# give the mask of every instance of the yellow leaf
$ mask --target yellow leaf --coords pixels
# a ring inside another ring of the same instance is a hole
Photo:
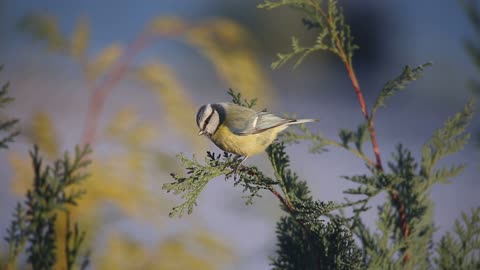
[[[33,172],[30,167],[31,167],[30,161],[16,152],[10,152],[8,157],[10,165],[11,165],[13,174],[11,181],[11,188],[14,193],[18,195],[22,195],[26,193],[27,189],[32,185],[33,181]]]
[[[209,232],[204,230],[197,230],[192,232],[187,236],[194,240],[192,241],[201,247],[199,249],[203,251],[203,254],[209,257],[213,260],[215,258],[218,262],[223,263],[230,263],[233,259],[233,253],[230,247],[229,247],[220,239],[213,235]]]
[[[46,112],[40,112],[34,113],[29,134],[33,143],[37,144],[42,152],[44,152],[48,157],[53,158],[58,155],[58,141],[57,136],[54,125],[49,116]]]
[[[161,16],[163,17],[158,17],[154,19],[153,20],[150,24],[149,26],[149,30],[152,34],[165,35],[165,34],[178,33],[184,30],[185,28],[185,24],[180,18],[173,16]]]
[[[224,269],[232,263],[233,257],[231,250],[224,242],[208,232],[203,230],[180,233],[172,236],[168,239],[161,239],[152,247],[134,238],[134,236],[112,230],[111,221],[104,216],[105,206],[112,206],[117,208],[126,218],[137,219],[144,215],[144,220],[150,221],[157,218],[166,218],[167,206],[162,201],[162,196],[158,196],[158,189],[144,177],[144,173],[135,172],[129,161],[132,153],[128,151],[124,154],[115,153],[109,156],[93,157],[93,161],[88,170],[91,175],[80,187],[71,187],[84,189],[88,192],[79,200],[77,206],[69,208],[73,222],[79,221],[81,229],[87,231],[87,239],[82,248],[95,247],[95,255],[92,259],[92,264],[98,269],[158,269],[179,270],[188,269],[207,270]],[[27,188],[31,188],[33,177],[28,156],[22,157],[13,151],[9,159],[14,171],[14,180],[12,184],[17,194],[24,195]],[[66,218],[60,210],[56,225],[57,264],[54,269],[65,269],[65,254],[64,250],[66,229]],[[105,237],[106,243],[98,244],[99,235],[106,232],[109,234]]]
[[[167,123],[163,125],[176,127],[178,129],[178,133],[190,140],[193,145],[201,145],[203,140],[199,140],[197,128],[194,119],[197,107],[193,102],[177,78],[175,73],[167,66],[158,63],[144,64],[138,71],[138,78],[142,81],[146,83],[155,94],[163,112],[164,118]]]
[[[145,147],[154,140],[157,136],[157,132],[154,127],[153,124],[142,121],[139,120],[137,115],[131,108],[127,108],[119,111],[111,122],[106,131],[107,135],[111,138],[121,143],[127,147],[136,149],[140,148]]]
[[[216,265],[218,262],[212,259],[211,261],[207,260],[206,258],[194,253],[188,249],[186,244],[182,243],[176,239],[175,239],[165,241],[157,250],[156,253],[158,257],[158,261],[160,264],[158,269],[173,270],[193,269],[200,270],[204,270],[217,269]]]
[[[114,43],[104,49],[96,56],[94,60],[90,62],[87,66],[87,76],[90,80],[94,81],[101,76],[117,62],[122,55],[124,50],[120,44]]]
[[[116,138],[122,135],[127,131],[130,130],[138,119],[136,113],[133,109],[129,108],[125,108],[117,112],[115,116],[108,126],[106,130],[108,136],[114,138]]]
[[[28,32],[33,35],[33,37],[38,39],[47,41],[49,49],[53,51],[61,51],[65,49],[66,45],[66,41],[59,31],[57,22],[55,17],[47,15],[34,14],[23,17],[19,24],[20,29],[24,31]]]
[[[107,238],[108,240],[106,244],[105,253],[100,255],[101,257],[99,262],[96,266],[100,269],[144,269],[148,270],[154,268],[146,266],[151,258],[151,255],[148,249],[141,243],[127,237],[116,231],[110,231]]]
[[[226,84],[226,88],[231,88],[242,93],[247,98],[258,98],[260,101],[265,100],[272,102],[272,88],[267,76],[249,45],[249,43],[253,38],[244,28],[235,22],[224,19],[217,19],[190,29],[186,36],[188,42],[199,50],[214,66],[217,74]],[[263,107],[266,104],[258,104]]]
[[[80,59],[84,57],[86,52],[90,35],[90,30],[89,25],[86,19],[82,18],[78,20],[78,21],[71,39],[70,49],[72,56],[78,59]]]

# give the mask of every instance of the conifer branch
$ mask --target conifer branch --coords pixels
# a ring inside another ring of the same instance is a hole
[[[345,66],[347,72],[357,97],[361,111],[367,124],[367,125],[376,162],[375,166],[379,171],[383,171],[383,165],[374,125],[374,121],[373,112],[370,117],[362,91],[352,64],[352,59],[346,55],[345,50],[337,34],[335,37],[338,50],[338,54]],[[396,190],[390,190],[390,196],[398,212],[401,226],[402,234],[405,240],[409,235],[409,230],[410,230],[407,218],[405,206]],[[317,2],[310,0],[316,3],[316,8],[332,28],[334,24],[333,18],[322,11]],[[407,263],[410,255],[407,252],[404,256],[404,263]],[[330,1],[329,4],[329,9],[334,2]]]
[[[312,133],[304,124],[297,126],[301,133],[296,132],[291,130],[287,130],[279,135],[279,137],[283,143],[290,144],[295,144],[302,140],[306,140],[312,142],[308,150],[312,153],[320,153],[328,151],[327,146],[334,146],[345,149],[366,162],[368,166],[372,166],[375,167],[375,162],[368,157],[363,151],[362,146],[365,141],[366,130],[364,124],[358,128],[356,132],[344,129],[342,129],[339,135],[340,139],[340,142],[330,139],[325,138],[319,131],[317,134]],[[348,145],[353,142],[355,144],[355,148]]]
[[[471,210],[470,216],[463,212],[461,214],[461,220],[457,219],[455,222],[454,234],[447,232],[445,236],[443,236],[439,244],[436,248],[438,255],[434,260],[439,270],[440,269],[456,269],[461,270],[476,269],[480,269],[480,258],[478,255],[480,251],[480,208],[476,208]]]
[[[365,128],[368,132],[375,160],[374,162],[364,155],[361,149],[363,138],[350,131],[340,133],[342,144],[323,138],[320,134],[316,136],[303,131],[304,135],[298,135],[286,134],[287,142],[294,142],[302,137],[310,139],[315,145],[311,148],[319,152],[324,151],[326,145],[340,146],[361,158],[370,166],[374,166],[373,174],[384,174],[384,169],[376,132],[374,119],[376,110],[383,105],[384,100],[397,91],[402,89],[405,84],[420,77],[423,70],[429,63],[413,69],[407,66],[399,77],[385,85],[371,112],[369,111],[353,66],[352,59],[354,50],[358,48],[353,42],[349,26],[345,23],[342,9],[337,7],[337,0],[329,0],[325,9],[320,5],[321,1],[311,0],[285,0],[281,1],[267,1],[258,7],[270,9],[282,6],[289,6],[303,11],[309,18],[302,20],[307,28],[319,28],[319,33],[315,45],[309,48],[300,45],[298,39],[292,37],[292,47],[293,51],[289,54],[279,54],[279,60],[271,65],[276,69],[298,54],[302,55],[295,65],[302,61],[307,54],[314,50],[327,50],[337,55],[344,65],[359,103],[361,112],[365,121]],[[399,191],[390,186],[387,190],[397,212],[403,238],[407,239],[410,234],[410,227],[406,208]],[[356,150],[347,145],[354,137],[356,141]],[[404,263],[408,263],[409,257],[408,252],[404,258]],[[452,168],[450,172],[454,172],[456,168]],[[331,40],[326,43],[326,38]]]
[[[56,161],[51,165],[45,165],[36,145],[30,153],[34,172],[33,187],[27,191],[26,198],[23,203],[18,203],[11,223],[7,230],[6,240],[9,246],[9,255],[6,269],[15,268],[17,257],[26,247],[27,259],[34,269],[52,269],[57,262],[56,251],[60,247],[56,246],[55,223],[60,212],[64,213],[68,216],[69,211],[68,207],[76,205],[79,198],[85,193],[81,190],[76,191],[70,189],[77,185],[86,179],[88,175],[83,172],[84,168],[91,162],[85,158],[91,151],[87,146],[83,148],[76,147],[73,158],[66,152],[63,158]],[[75,264],[85,233],[80,231],[77,223],[72,233],[69,222],[67,225],[66,245],[64,249],[66,253],[68,270]]]
[[[0,118],[0,132],[4,132],[8,133],[0,138],[0,149],[4,149],[8,148],[8,143],[13,142],[14,138],[20,134],[20,131],[17,129],[18,119],[9,119],[5,120]],[[13,101],[14,99],[8,96],[9,83],[6,83],[1,86],[0,91],[0,108],[2,108]],[[3,68],[0,64],[0,73]]]

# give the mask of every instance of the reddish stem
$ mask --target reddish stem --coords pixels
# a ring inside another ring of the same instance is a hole
[[[280,201],[288,210],[289,212],[293,214],[295,211],[295,210],[291,203],[285,198],[277,191],[272,187],[269,188],[269,189]]]
[[[369,113],[360,87],[354,71],[350,63],[345,60],[345,66],[349,77],[352,83],[352,85],[357,96],[361,109],[363,115],[365,119],[368,123],[368,128],[371,139],[373,151],[375,156],[377,169],[383,170],[383,167],[380,154],[380,150],[378,146],[374,125],[373,119],[370,119]]]
[[[374,127],[374,121],[373,117],[369,115],[365,101],[362,92],[355,74],[352,67],[350,63],[344,60],[345,66],[360,104],[361,110],[364,117],[368,124],[368,128],[371,140],[372,146],[376,161],[376,166],[378,170],[383,171],[383,167],[379,148]],[[410,230],[407,218],[406,211],[404,204],[403,204],[397,191],[394,190],[389,192],[390,195],[399,214],[402,233],[403,238],[406,239],[409,235],[409,230]],[[409,261],[410,255],[407,251],[404,255],[403,262],[404,265]]]
[[[148,43],[150,36],[145,34],[142,34],[129,45],[122,59],[118,62],[101,82],[93,89],[89,99],[88,108],[83,131],[82,144],[94,144],[99,117],[105,103],[106,98],[125,75],[128,70],[128,68],[134,58]]]

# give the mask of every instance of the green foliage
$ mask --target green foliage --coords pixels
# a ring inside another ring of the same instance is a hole
[[[0,119],[0,132],[4,132],[8,133],[0,138],[0,149],[4,149],[8,148],[8,143],[13,142],[14,138],[19,134],[19,131],[15,129],[16,124],[18,123],[18,119],[5,119],[7,120]],[[13,98],[9,97],[8,92],[9,84],[8,83],[1,85],[0,96],[0,108],[4,108],[7,104],[12,102]],[[4,68],[0,65],[0,71]]]
[[[33,187],[27,191],[25,203],[18,203],[11,223],[7,230],[7,235],[5,239],[9,245],[9,265],[14,266],[18,256],[26,246],[27,260],[33,269],[53,269],[56,262],[56,249],[64,248],[67,260],[67,269],[73,269],[78,259],[80,247],[85,237],[85,232],[81,232],[76,222],[72,227],[69,214],[69,206],[75,206],[85,191],[73,189],[87,177],[84,171],[90,162],[86,158],[91,151],[88,147],[81,148],[76,147],[73,160],[67,152],[62,159],[56,161],[51,165],[44,165],[38,149],[35,145],[34,150],[30,152],[34,172]],[[67,217],[66,247],[56,247],[55,223],[59,213],[64,213]],[[87,266],[88,257],[81,265],[81,270]]]
[[[463,111],[456,114],[445,122],[444,127],[436,131],[431,139],[423,146],[422,151],[421,174],[426,178],[433,182],[444,181],[449,177],[455,176],[457,174],[463,169],[463,165],[457,166],[453,166],[449,168],[443,166],[440,170],[435,170],[435,166],[440,160],[446,156],[457,152],[461,150],[467,142],[470,136],[469,134],[465,134],[465,130],[473,115],[474,106],[472,100],[464,107]]]
[[[370,269],[402,269],[408,265],[420,269],[430,269],[431,245],[434,229],[432,215],[432,204],[428,195],[433,185],[437,183],[443,183],[459,174],[465,166],[444,167],[437,170],[433,169],[436,163],[445,155],[457,152],[462,148],[468,138],[468,134],[464,134],[465,128],[472,116],[472,104],[468,103],[462,112],[457,113],[453,118],[447,120],[444,127],[435,132],[433,138],[426,143],[424,147],[421,167],[415,160],[411,152],[402,145],[398,145],[396,151],[392,156],[392,161],[388,162],[389,172],[378,171],[375,167],[369,167],[372,175],[355,175],[344,178],[359,185],[355,188],[351,188],[344,191],[346,194],[363,196],[355,202],[348,201],[343,206],[354,206],[355,215],[351,219],[351,228],[353,232],[360,240],[364,249],[364,255]],[[385,191],[391,194],[390,199],[381,205],[378,210],[379,219],[377,221],[378,232],[372,234],[363,223],[360,214],[369,209],[364,206],[373,198]],[[407,262],[402,258],[409,253]],[[401,205],[397,199],[401,197]]]
[[[329,51],[339,56],[343,62],[351,64],[354,51],[359,47],[353,43],[350,27],[345,21],[342,8],[339,8],[336,0],[329,0],[326,8],[321,6],[323,1],[319,0],[288,0],[270,1],[268,0],[257,7],[269,10],[280,7],[288,7],[301,10],[306,17],[302,20],[308,29],[315,28],[319,30],[314,44],[307,46],[300,45],[300,41],[296,37],[292,37],[291,43],[292,51],[284,54],[277,54],[278,60],[271,64],[273,69],[277,69],[292,59],[297,57],[294,67],[296,67],[310,54],[316,51]]]
[[[222,154],[216,154],[208,151],[205,160],[205,165],[200,164],[195,158],[189,159],[182,155],[179,156],[183,166],[186,170],[187,176],[180,176],[175,174],[171,174],[175,181],[170,183],[164,184],[162,188],[167,191],[177,195],[182,194],[182,199],[185,199],[185,202],[178,206],[173,208],[169,215],[172,217],[176,215],[181,216],[186,213],[191,214],[195,205],[196,207],[196,201],[201,192],[209,181],[221,175],[225,175],[226,179],[234,179],[234,185],[242,185],[244,192],[249,192],[246,203],[251,204],[254,197],[259,197],[258,192],[263,189],[268,189],[277,182],[265,176],[259,171],[257,167],[248,167],[242,166],[235,171],[240,161],[232,155],[225,152]]]
[[[306,181],[299,180],[298,175],[289,169],[289,158],[285,151],[284,143],[276,143],[267,148],[267,153],[274,169],[275,175],[280,184],[286,197],[292,204],[291,208],[286,205],[282,205],[283,209],[291,216],[281,218],[277,224],[277,255],[271,258],[273,269],[365,269],[360,251],[356,245],[350,232],[339,219],[325,223],[325,217],[332,211],[339,207],[331,202],[315,201],[312,197]]]
[[[317,154],[320,154],[328,151],[328,146],[333,146],[342,148],[362,159],[370,166],[374,166],[373,161],[363,153],[363,144],[369,140],[368,131],[366,124],[360,124],[355,131],[344,128],[339,131],[339,141],[325,138],[320,131],[316,134],[314,134],[304,125],[298,126],[298,131],[292,130],[287,130],[278,136],[284,143],[289,144],[299,143],[301,141],[309,141],[311,144],[309,148],[309,152]],[[352,142],[355,147],[351,146]]]
[[[436,267],[443,270],[452,269],[464,270],[475,269],[480,269],[480,257],[478,256],[480,251],[480,207],[472,210],[470,216],[463,212],[462,213],[462,221],[456,220],[454,233],[456,236],[449,232],[441,239],[440,243],[436,248],[438,256],[435,260]]]
[[[240,92],[237,93],[231,88],[230,87],[227,93],[231,96],[232,100],[232,102],[239,105],[244,106],[248,108],[253,108],[257,103],[257,99],[255,98],[249,100],[245,98],[242,98],[242,96]]]
[[[286,152],[284,143],[274,143],[268,147],[266,151],[274,171],[274,179],[264,175],[256,166],[242,166],[233,173],[238,164],[238,160],[228,153],[218,155],[208,152],[203,165],[193,159],[189,159],[181,155],[179,157],[186,171],[186,178],[171,174],[175,181],[164,185],[164,189],[175,194],[181,194],[185,202],[173,209],[171,216],[177,215],[190,214],[200,193],[208,182],[214,178],[223,175],[228,179],[233,178],[234,185],[241,185],[247,194],[247,203],[252,203],[252,199],[258,195],[259,190],[268,190],[280,199],[282,209],[290,216],[281,219],[277,225],[277,231],[279,242],[277,256],[272,259],[272,265],[277,269],[316,269],[321,266],[327,269],[363,269],[363,262],[358,248],[355,244],[349,231],[340,220],[327,222],[326,218],[329,213],[339,207],[331,202],[316,201],[312,197],[305,181],[299,180],[298,175],[289,169],[289,158]],[[229,93],[234,103],[244,106],[253,107],[256,101],[243,99],[241,95],[230,89]],[[284,197],[275,190],[277,186],[281,188]],[[297,250],[294,255],[289,252],[292,248]]]
[[[328,151],[327,146],[334,144],[336,143],[325,138],[321,132],[315,134],[308,129],[305,124],[303,124],[298,126],[298,130],[301,132],[297,132],[291,129],[288,129],[280,134],[279,135],[279,139],[286,144],[297,144],[301,141],[311,141],[311,145],[309,147],[309,153],[322,153]]]
[[[317,50],[329,51],[337,55],[344,63],[359,101],[365,121],[355,129],[340,129],[338,141],[325,138],[321,132],[314,133],[301,124],[296,131],[286,131],[280,136],[281,142],[270,145],[266,150],[274,172],[274,180],[264,176],[254,181],[271,180],[270,184],[260,187],[270,191],[280,200],[282,209],[288,214],[277,223],[277,254],[271,258],[273,269],[433,269],[434,251],[433,235],[435,228],[432,217],[433,207],[429,194],[434,184],[445,183],[462,172],[464,164],[437,168],[438,162],[446,156],[461,151],[469,137],[465,130],[473,115],[473,105],[470,101],[462,111],[447,120],[444,126],[435,132],[433,136],[423,147],[420,162],[416,160],[414,153],[401,144],[397,146],[389,161],[383,166],[375,135],[374,120],[377,109],[385,105],[386,100],[405,87],[408,83],[421,77],[423,71],[430,63],[413,68],[406,66],[398,77],[386,83],[373,106],[369,116],[359,84],[352,66],[353,45],[349,27],[345,24],[342,11],[334,0],[328,1],[328,7],[323,8],[320,1],[296,0],[268,1],[258,7],[269,9],[286,6],[301,10],[306,17],[302,21],[308,29],[318,28],[319,34],[316,43],[309,47],[302,46],[297,38],[292,38],[292,53],[280,54],[278,60],[271,65],[274,69],[298,56],[297,65],[310,53]],[[303,139],[311,142],[310,153],[324,153],[330,145],[346,150],[365,161],[368,173],[345,176],[346,180],[353,182],[357,186],[346,189],[344,193],[356,199],[352,201],[349,197],[342,203],[326,202],[312,198],[307,182],[299,180],[298,176],[289,168],[289,158],[285,150],[285,143],[297,143]],[[183,197],[191,206],[190,197],[194,202],[208,181],[223,174],[227,176],[235,164],[229,166],[229,155],[225,153],[223,158],[207,153],[206,165],[181,158],[189,176],[183,178],[173,175],[176,182],[169,184],[168,189],[184,193]],[[469,220],[465,219],[466,229],[457,224],[460,243],[445,237],[441,245],[453,248],[436,251],[443,257],[456,246],[455,254],[441,262],[449,266],[444,269],[454,269],[456,260],[466,254],[478,254],[478,222],[480,210]],[[381,194],[387,194],[386,199],[377,208],[376,230],[368,228],[363,219],[371,201]],[[230,93],[235,103],[250,107],[254,106],[230,89]],[[370,140],[375,156],[375,161],[364,152],[364,143]],[[242,171],[254,169],[258,173],[258,168],[241,166],[239,177],[241,182],[247,177]],[[477,261],[465,260],[471,269],[478,268]],[[353,240],[354,235],[360,241],[360,248]],[[352,215],[346,216],[347,208],[351,208]],[[464,244],[468,238],[473,239],[471,244]],[[282,194],[274,190],[277,186],[281,188]]]
[[[237,168],[240,161],[232,155],[225,152],[222,154],[216,154],[208,151],[205,160],[205,165],[200,164],[195,158],[189,159],[183,155],[178,156],[183,166],[186,170],[186,176],[180,176],[176,174],[171,174],[175,181],[163,185],[163,189],[176,195],[183,194],[181,197],[186,200],[180,205],[173,208],[169,215],[172,217],[176,215],[181,216],[186,213],[191,214],[195,205],[196,207],[196,201],[201,192],[209,181],[224,174],[227,179],[233,178],[235,186],[240,184],[243,188],[243,192],[249,192],[249,195],[245,196],[247,204],[251,204],[254,197],[259,197],[258,191],[272,188],[277,182],[266,176],[258,170],[256,166],[247,167],[243,166]],[[229,89],[228,93],[232,98],[232,102],[250,108],[256,105],[256,99],[249,100],[242,98],[241,93],[235,93],[233,89]]]
[[[460,151],[470,136],[465,133],[465,127],[471,119],[473,107],[471,102],[467,104],[464,110],[447,121],[444,127],[436,132],[431,140],[426,143],[422,150],[422,160],[419,166],[412,153],[399,143],[386,171],[381,165],[380,153],[376,152],[376,162],[372,161],[364,152],[362,146],[370,138],[374,141],[374,118],[378,109],[385,104],[386,99],[404,88],[406,84],[421,77],[423,69],[431,64],[427,63],[416,68],[406,67],[398,77],[386,83],[374,105],[370,116],[364,112],[367,123],[361,124],[355,132],[347,128],[339,131],[339,142],[323,137],[321,133],[314,134],[304,126],[299,127],[300,132],[288,131],[281,136],[285,143],[296,143],[301,140],[312,141],[311,152],[323,154],[328,146],[336,146],[347,150],[364,160],[370,173],[345,177],[359,186],[343,191],[347,194],[361,197],[353,202],[349,199],[338,207],[353,207],[353,216],[347,218],[343,209],[337,214],[329,215],[337,220],[343,220],[362,243],[363,262],[371,269],[431,269],[433,223],[432,214],[432,205],[429,198],[429,193],[433,184],[445,182],[459,174],[464,169],[463,165],[435,168],[437,162],[445,156]],[[289,6],[303,11],[310,18],[302,19],[307,28],[319,28],[321,41],[323,36],[334,36],[332,28],[324,30],[333,24],[322,24],[320,20],[311,19],[312,14],[322,18],[329,18],[319,7],[319,3],[315,1],[286,1],[268,1],[260,7],[270,9],[282,6]],[[360,88],[351,64],[351,55],[342,53],[341,49],[350,47],[352,38],[347,38],[345,43],[331,43],[328,49],[340,57],[345,64],[361,106],[365,106]],[[378,209],[377,230],[372,233],[363,222],[362,215],[368,210],[367,204],[373,197],[386,192],[390,196]],[[276,266],[280,269],[289,269],[290,264],[298,262],[308,262],[309,256],[304,254],[295,257],[295,252],[301,248],[290,245],[276,252],[285,259]],[[280,55],[278,60],[271,66],[278,67],[296,55],[307,52],[294,37],[292,41],[293,52],[286,55]],[[283,227],[276,232],[281,236],[292,229]],[[329,9],[337,10],[336,1],[329,1]],[[336,21],[343,22],[343,16],[329,12],[333,17],[337,17]],[[299,269],[311,269],[311,266],[300,265]],[[279,238],[280,242],[286,246],[287,240]],[[345,27],[345,33],[349,33],[349,28]]]
[[[274,270],[289,269],[293,270],[298,269],[343,269],[347,270],[356,269],[367,269],[363,263],[360,251],[355,244],[353,239],[348,229],[335,222],[325,224],[319,223],[310,231],[303,229],[293,217],[282,217],[277,224],[277,255],[270,260]]]
[[[459,2],[461,3],[477,35],[471,39],[464,41],[464,45],[465,49],[470,56],[470,57],[477,68],[480,72],[480,7],[476,1],[468,0],[460,0]],[[475,94],[480,95],[480,83],[474,80],[470,80],[469,83],[470,88]]]
[[[418,79],[423,75],[423,71],[426,67],[431,66],[431,63],[426,63],[415,68],[411,68],[411,67],[407,65],[399,76],[393,80],[386,83],[382,89],[374,105],[372,110],[371,117],[373,118],[376,112],[380,107],[385,106],[385,100],[392,96],[395,93],[404,89],[407,84]]]
[[[464,46],[472,61],[475,65],[478,71],[480,71],[480,7],[476,1],[470,0],[459,0],[468,16],[473,27],[476,35],[472,38],[468,40],[464,41]],[[480,96],[480,82],[477,80],[469,80],[468,83],[470,89],[476,96]],[[480,133],[477,129],[476,136],[477,146],[480,146]]]

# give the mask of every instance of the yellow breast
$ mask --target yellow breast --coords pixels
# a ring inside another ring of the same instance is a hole
[[[227,152],[228,152],[243,156],[251,156],[260,153],[266,149],[275,139],[278,133],[286,128],[285,126],[282,126],[270,129],[260,133],[248,135],[240,136],[233,133],[225,126],[221,125],[215,133],[210,138],[219,148]]]

